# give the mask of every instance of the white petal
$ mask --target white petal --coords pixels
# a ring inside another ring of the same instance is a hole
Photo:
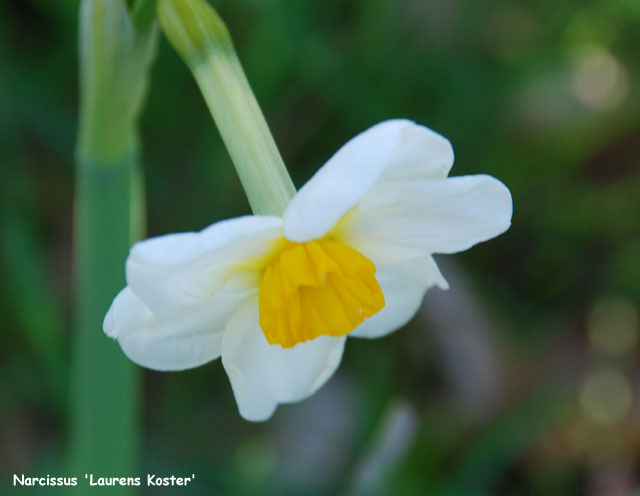
[[[197,233],[184,233],[161,236],[136,243],[132,248],[126,264],[127,284],[156,314],[169,314],[182,309],[201,305],[209,301],[215,292],[226,283],[230,276],[239,271],[252,272],[263,256],[271,250],[274,242],[282,237],[282,220],[276,217],[260,216],[247,216],[216,223]]]
[[[383,172],[376,183],[383,182],[412,181],[430,179],[442,179],[446,178],[454,162],[454,153],[450,141],[427,127],[412,123],[404,129],[401,141],[394,151]]]
[[[284,349],[278,345],[269,345],[266,340],[259,326],[257,298],[247,303],[232,317],[225,331],[223,341],[222,361],[230,380],[241,416],[254,421],[265,420],[270,417],[278,404],[302,400],[312,394],[330,378],[340,363],[344,346],[345,338],[337,338],[322,336],[309,342],[301,343],[292,348]]]
[[[385,298],[385,307],[379,312],[366,320],[348,335],[354,337],[377,338],[390,333],[405,325],[412,318],[419,308],[425,293],[431,286],[436,285],[443,289],[448,289],[448,283],[441,274],[435,262],[431,257],[427,256],[394,264],[377,266],[376,278],[380,285]]]
[[[417,178],[441,179],[447,176],[454,159],[452,147],[447,139],[427,128],[408,120],[398,119],[382,122],[360,134],[345,144],[304,186],[292,200],[284,216],[284,229],[286,237],[293,241],[304,242],[323,236],[379,181],[390,182],[413,181]]]
[[[370,188],[377,179],[401,142],[404,130],[414,124],[409,120],[389,120],[376,125],[353,138],[337,151],[298,192],[289,205],[284,215],[284,234],[291,241],[303,242],[318,238],[327,233],[347,211],[351,209]]]
[[[238,289],[226,288],[217,292],[210,302],[201,306],[167,315],[156,315],[127,287],[118,294],[106,315],[103,326],[106,334],[118,341],[123,351],[131,360],[140,365],[151,369],[167,371],[182,370],[199,366],[219,357],[221,353],[223,331],[232,314],[248,299],[255,293],[255,289]]]
[[[335,233],[338,238],[357,249],[377,263],[391,263],[433,253],[453,253],[467,249],[477,243],[495,237],[509,228],[512,214],[512,201],[510,193],[506,186],[496,179],[485,175],[473,175],[445,179],[408,182],[397,185],[377,184],[362,201],[357,209],[353,210],[338,227]]]

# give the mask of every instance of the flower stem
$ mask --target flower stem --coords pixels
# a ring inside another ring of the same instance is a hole
[[[75,228],[75,333],[72,387],[71,446],[71,474],[97,473],[135,475],[139,446],[140,372],[122,353],[117,344],[106,338],[102,330],[102,320],[112,298],[124,284],[123,272],[114,268],[123,266],[132,240],[140,237],[141,224],[134,221],[133,209],[140,209],[141,194],[134,186],[138,181],[138,165],[135,153],[117,163],[103,163],[86,160],[78,163],[76,178]]]
[[[80,122],[76,158],[76,193],[74,210],[75,328],[73,348],[69,472],[82,479],[85,473],[119,476],[136,475],[139,446],[140,400],[140,375],[138,370],[102,332],[102,321],[112,299],[125,282],[121,271],[132,243],[143,234],[144,202],[138,150],[137,118],[144,99],[149,70],[158,34],[152,19],[141,17],[138,24],[123,0],[82,0],[80,12]],[[112,488],[112,494],[133,494],[134,487]],[[134,13],[149,1],[137,0],[131,8]],[[85,487],[84,480],[77,487]]]
[[[174,47],[178,51],[193,73],[216,123],[237,171],[253,212],[259,214],[282,215],[291,199],[295,194],[295,189],[263,115],[247,80],[234,48],[227,29],[217,12],[203,0],[158,0],[158,16],[161,27]]]

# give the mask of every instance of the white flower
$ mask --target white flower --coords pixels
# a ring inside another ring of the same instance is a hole
[[[430,254],[458,252],[504,232],[509,226],[513,207],[509,191],[500,181],[485,175],[446,178],[455,158],[449,141],[427,128],[406,120],[392,120],[380,123],[352,139],[335,154],[292,199],[283,217],[247,216],[216,223],[197,233],[170,234],[134,244],[126,264],[127,287],[117,295],[104,321],[105,334],[118,340],[125,354],[139,365],[158,370],[180,370],[196,367],[221,356],[242,416],[253,421],[268,419],[279,403],[296,402],[314,393],[334,373],[340,361],[347,335],[368,338],[382,337],[405,324],[416,312],[426,290],[432,286],[449,287]]]

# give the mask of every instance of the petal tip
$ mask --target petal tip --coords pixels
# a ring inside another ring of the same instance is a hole
[[[400,146],[405,131],[408,127],[415,126],[415,122],[405,119],[391,119],[374,125],[350,140],[333,155],[298,192],[291,201],[283,216],[285,238],[295,242],[304,242],[324,236],[348,210],[355,206],[370,189],[384,171],[394,152]]]
[[[122,290],[114,299],[109,308],[104,318],[102,326],[104,332],[106,336],[112,339],[117,339],[118,329],[118,305],[122,302],[125,291],[126,290]]]

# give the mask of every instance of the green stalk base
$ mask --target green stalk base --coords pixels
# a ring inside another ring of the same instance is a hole
[[[141,183],[135,155],[117,164],[80,163],[77,172],[75,215],[75,228],[76,312],[72,393],[70,475],[78,477],[78,494],[88,490],[88,481],[84,480],[85,474],[110,477],[139,476],[137,463],[140,447],[139,435],[141,386],[139,369],[126,358],[116,342],[109,339],[102,331],[102,322],[112,300],[125,284],[123,267],[131,244],[141,233]],[[131,495],[137,489],[128,487],[111,487],[108,494]]]

